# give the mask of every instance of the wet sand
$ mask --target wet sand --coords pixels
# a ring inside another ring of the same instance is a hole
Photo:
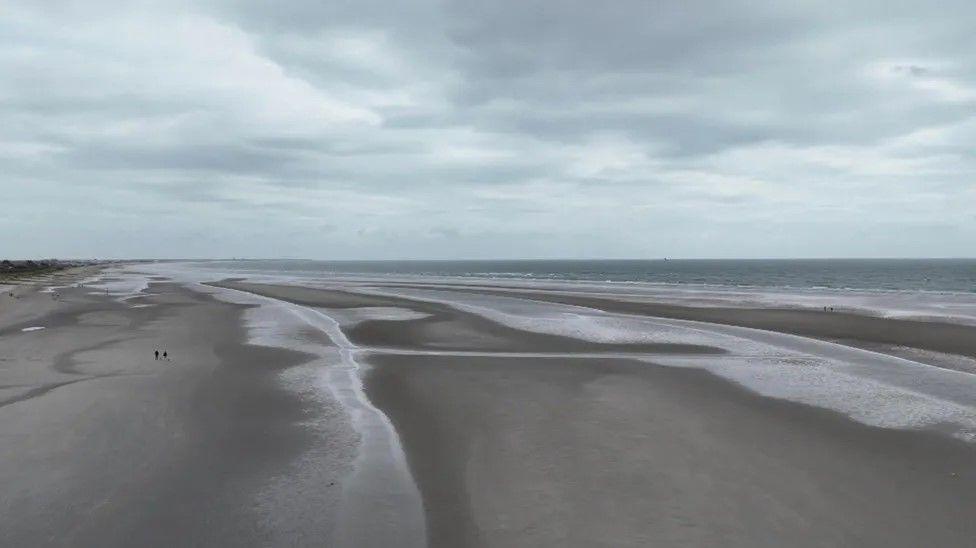
[[[445,305],[402,298],[361,295],[338,290],[315,289],[234,282],[221,282],[210,285],[242,290],[307,306],[331,308],[345,308],[378,306],[407,308],[427,315],[429,317],[413,321],[385,320],[368,320],[346,329],[346,334],[353,343],[366,347],[449,350],[528,352],[597,352],[601,351],[685,354],[724,354],[724,349],[700,345],[663,343],[651,344],[604,344],[583,341],[569,337],[521,331],[488,320],[472,314],[467,314]]]
[[[756,396],[701,371],[664,368],[623,360],[587,360],[372,356],[367,385],[369,397],[392,418],[402,437],[424,497],[432,546],[970,546],[976,532],[971,516],[976,504],[975,450],[963,443],[933,434],[868,428],[834,413]]]
[[[0,484],[5,485],[0,500],[0,544],[13,546],[220,546],[312,545],[329,535],[334,524],[339,484],[307,484],[302,488],[315,492],[316,507],[303,509],[314,514],[299,531],[282,530],[276,521],[286,510],[272,491],[275,478],[291,473],[291,465],[315,443],[302,423],[314,410],[275,380],[276,373],[309,359],[301,353],[246,344],[241,315],[247,307],[228,303],[166,283],[153,283],[147,295],[122,303],[84,289],[62,289],[62,300],[50,307],[51,295],[24,289],[19,304],[38,311],[30,318],[19,312],[14,325],[7,323],[0,335],[0,378],[6,388],[0,395]],[[336,451],[319,455],[318,466],[332,472],[335,483],[348,471],[350,454]],[[169,350],[171,360],[153,360],[154,348]],[[43,331],[21,332],[19,325],[46,325]],[[302,501],[302,493],[286,494]]]
[[[213,284],[288,302],[340,319],[342,340],[308,324],[300,334],[307,345],[339,346],[367,368],[362,377],[368,398],[394,425],[422,499],[429,546],[968,546],[976,539],[971,513],[976,506],[976,446],[940,433],[938,428],[910,431],[868,427],[835,412],[758,395],[701,369],[662,367],[654,359],[718,360],[727,358],[729,349],[702,344],[589,342],[578,338],[519,330],[445,304],[403,297],[358,294],[359,286],[316,289],[228,280]],[[404,509],[392,503],[380,511],[361,505],[343,519],[343,486],[350,482],[359,445],[346,411],[330,393],[286,385],[285,377],[305,382],[333,366],[309,353],[249,344],[244,318],[251,305],[232,304],[155,276],[141,296],[124,301],[83,288],[64,288],[59,300],[28,286],[0,310],[0,544],[17,546],[333,546],[342,527],[374,528]],[[742,322],[821,337],[840,331],[865,343],[899,339],[897,329],[836,313],[824,318],[808,311],[676,310],[672,307],[539,292],[528,297],[642,315],[697,314],[693,319],[723,323]],[[921,334],[944,331],[919,347],[966,350],[945,328],[926,326]],[[152,360],[154,348],[170,350],[172,361]],[[310,377],[287,376],[312,366]]]
[[[486,295],[513,296],[539,301],[580,306],[611,312],[738,326],[816,338],[897,355],[909,355],[927,362],[924,356],[903,353],[903,348],[912,348],[940,353],[976,358],[976,326],[940,322],[876,317],[842,311],[827,311],[799,309],[707,307],[685,306],[588,295],[568,295],[560,291],[538,291],[482,288],[474,289],[459,286],[451,287],[451,291]],[[426,288],[431,286],[444,287],[440,284],[389,284],[388,287]],[[932,360],[932,365],[957,369],[949,362]]]
[[[403,321],[366,320],[346,329],[351,339],[364,346],[363,359],[371,366],[364,379],[368,397],[393,420],[424,499],[430,546],[970,546],[976,534],[969,516],[976,505],[975,447],[933,431],[903,431],[868,427],[835,412],[758,395],[702,370],[669,368],[614,356],[637,345],[600,344],[512,329],[437,303],[370,294],[367,306],[395,306],[423,312],[428,317]],[[350,291],[301,289],[294,294],[303,304],[324,307],[350,306]],[[551,300],[637,314],[662,310],[592,300],[558,297]],[[290,301],[292,288],[253,284],[238,287]],[[723,349],[700,347],[681,350],[699,356],[720,355]],[[643,345],[646,355],[670,355],[668,345]],[[782,319],[802,323],[817,315],[792,311]],[[588,356],[583,358],[545,356],[557,350]],[[719,313],[732,315],[746,323],[750,312],[737,310]],[[821,321],[840,319],[843,327],[849,319],[836,313]],[[538,355],[508,355],[513,348]],[[782,312],[759,315],[764,322]],[[779,327],[792,333],[793,324]]]

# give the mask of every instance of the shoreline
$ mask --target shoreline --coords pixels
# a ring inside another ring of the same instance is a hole
[[[394,283],[388,284],[364,283],[347,286],[347,290],[354,295],[356,287],[372,287],[440,290],[478,295],[522,298],[551,303],[585,307],[607,312],[735,326],[813,338],[920,362],[937,367],[976,374],[976,326],[942,321],[888,318],[843,311],[823,312],[819,310],[787,308],[745,308],[690,306],[616,299],[610,296],[566,295],[563,290],[531,290],[523,289],[456,286]],[[224,280],[214,285],[230,287],[249,287],[256,290],[281,294],[279,288],[288,288],[292,300],[299,294],[305,296],[291,302],[335,306],[337,301],[327,303],[308,297],[321,289],[266,283],[249,283],[238,280]],[[403,304],[401,299],[362,294],[361,306],[377,306]],[[482,325],[481,329],[492,329],[491,325]],[[350,306],[347,296],[343,306]]]
[[[959,427],[952,435],[965,439],[976,437],[976,400],[960,381],[976,382],[972,374],[976,363],[968,357],[912,353],[914,349],[864,348],[866,344],[794,335],[789,328],[766,330],[720,322],[661,318],[637,313],[608,306],[579,308],[581,301],[549,305],[550,300],[513,296],[499,291],[499,310],[486,309],[485,294],[465,291],[388,291],[384,285],[318,288],[233,281],[214,283],[330,311],[340,315],[362,299],[363,310],[408,310],[420,317],[382,319],[367,316],[342,328],[349,340],[365,351],[382,354],[475,357],[485,355],[516,358],[549,357],[631,358],[676,367],[707,369],[758,394],[833,409],[869,425],[891,428],[928,428],[951,423]],[[519,307],[541,305],[539,321],[517,316],[515,321],[503,310],[517,301]],[[594,330],[601,337],[585,338],[586,330]],[[653,338],[640,343],[646,332]],[[797,369],[792,363],[807,364]],[[828,320],[838,316],[827,313]]]
[[[621,313],[680,320],[685,320],[749,328],[808,337],[916,360],[930,365],[976,374],[976,361],[960,366],[940,357],[901,351],[905,347],[976,359],[976,326],[954,323],[879,317],[843,311],[824,312],[817,310],[785,308],[745,308],[689,306],[615,299],[606,296],[568,295],[557,292],[481,288],[475,289],[456,287],[449,290],[466,293],[509,297],[513,296],[546,302],[579,306],[614,313]],[[422,285],[393,284],[387,287],[426,288]]]
[[[725,353],[722,349],[703,345],[672,343],[596,343],[563,336],[521,331],[469,314],[459,312],[449,306],[405,298],[374,296],[336,290],[313,289],[279,285],[232,282],[216,282],[207,285],[236,289],[281,299],[305,306],[335,308],[355,308],[352,304],[364,306],[409,308],[422,313],[425,317],[411,321],[396,321],[397,329],[391,330],[385,320],[366,320],[347,328],[346,334],[353,343],[366,348],[387,349],[498,351],[551,352],[612,351],[617,352],[704,355],[720,355]]]
[[[966,512],[976,506],[976,443],[953,439],[949,421],[879,428],[822,400],[772,394],[735,376],[751,367],[762,377],[807,383],[834,395],[830,377],[790,377],[795,372],[823,371],[869,387],[858,394],[871,411],[882,402],[889,411],[969,424],[973,398],[942,383],[969,375],[903,365],[889,371],[842,353],[817,366],[804,352],[826,352],[827,343],[776,333],[740,341],[745,329],[718,322],[706,330],[685,320],[636,321],[655,309],[620,310],[584,295],[568,304],[500,290],[495,294],[460,289],[414,292],[372,283],[313,287],[169,276],[155,268],[130,267],[102,272],[100,282],[62,289],[60,299],[34,285],[0,313],[0,431],[0,477],[11,488],[0,501],[1,538],[20,544],[168,544],[247,545],[386,542],[420,511],[428,546],[851,545],[961,545],[976,535]],[[401,465],[417,493],[401,498],[393,480]],[[152,347],[168,349],[173,360],[156,362],[149,354]],[[922,397],[926,391],[946,400],[901,401],[901,393]],[[848,356],[850,371],[828,361]],[[929,385],[907,387],[899,376]],[[369,408],[380,420],[362,420]]]
[[[612,348],[628,346],[575,340],[560,357],[545,354],[566,344],[565,338],[499,326],[485,327],[485,318],[444,305],[432,297],[387,294],[377,284],[320,288],[234,282],[235,287],[361,317],[344,328],[370,365],[363,382],[369,397],[394,423],[423,496],[431,546],[646,545],[718,544],[735,546],[873,543],[908,547],[926,541],[951,545],[967,541],[974,533],[964,514],[976,501],[970,491],[976,484],[969,467],[976,448],[935,428],[883,428],[859,423],[840,411],[758,393],[706,369],[664,367],[653,362],[669,355],[650,344],[642,349],[650,356],[639,362],[613,355]],[[366,309],[406,309],[422,315],[392,314],[388,320],[371,319]],[[918,515],[918,500],[925,501],[925,516]],[[695,360],[709,360],[710,353],[695,353]],[[933,525],[917,528],[918,519]]]

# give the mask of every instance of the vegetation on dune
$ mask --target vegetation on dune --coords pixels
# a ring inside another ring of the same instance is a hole
[[[93,261],[69,261],[52,259],[44,260],[0,260],[0,283],[6,283],[26,281],[51,274],[73,267],[93,264]]]

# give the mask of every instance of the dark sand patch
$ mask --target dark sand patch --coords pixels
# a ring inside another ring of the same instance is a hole
[[[374,355],[366,382],[369,398],[389,416],[399,432],[425,499],[431,546],[970,546],[976,532],[970,513],[976,506],[976,476],[971,465],[976,454],[971,446],[930,433],[884,430],[862,426],[834,413],[756,396],[702,371],[665,368],[623,360],[508,359],[388,356]]]

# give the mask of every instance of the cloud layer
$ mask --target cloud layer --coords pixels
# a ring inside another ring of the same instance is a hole
[[[971,33],[976,4],[899,2],[838,4],[763,2],[544,1],[352,2],[143,2],[129,3],[13,1],[0,18],[0,147],[3,256],[396,258],[597,257],[973,256],[976,231],[976,54]]]

